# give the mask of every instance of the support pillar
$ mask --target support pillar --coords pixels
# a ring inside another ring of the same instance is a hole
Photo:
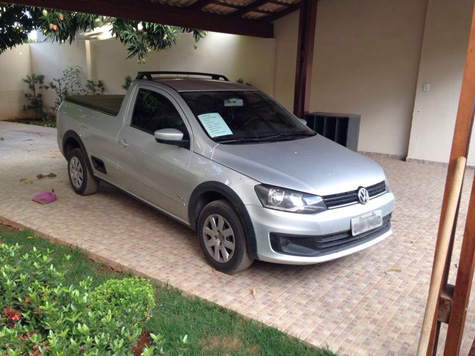
[[[85,40],[86,60],[86,72],[87,80],[94,80],[93,75],[93,67],[92,69],[93,64],[92,51],[90,40]]]
[[[301,0],[300,4],[299,27],[296,74],[294,100],[294,114],[298,117],[302,118],[309,111],[313,58],[315,33],[317,12],[317,4],[318,0]]]
[[[439,226],[439,235],[446,212],[449,191],[454,179],[455,163],[459,156],[467,157],[468,155],[474,117],[475,99],[475,8],[474,6],[468,47],[456,121],[448,170]],[[472,192],[463,241],[455,288],[452,308],[450,317],[445,349],[445,355],[458,355],[463,334],[467,304],[470,293],[474,268],[475,246],[475,197],[475,185]],[[432,355],[437,344],[439,324],[434,317],[427,355]],[[448,275],[451,260],[447,260],[445,275]],[[445,288],[446,281],[442,282],[441,290]]]
[[[444,354],[447,355],[455,355],[459,353],[462,341],[469,297],[472,285],[475,263],[475,180],[473,183],[462,244],[456,281],[453,298],[453,304],[450,315]],[[463,79],[457,119],[467,122],[466,126],[468,129],[464,136],[467,141],[464,146],[468,155],[469,144],[473,126],[475,106],[475,6],[474,6],[468,47]]]

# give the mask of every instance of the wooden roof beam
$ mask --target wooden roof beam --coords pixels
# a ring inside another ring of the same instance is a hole
[[[273,15],[267,16],[262,20],[269,23],[270,23],[290,14],[291,13],[296,11],[300,9],[300,3],[295,3],[290,6],[273,14]]]
[[[285,6],[289,6],[294,4],[296,3],[288,3],[278,0],[269,0],[268,2],[273,4]]]
[[[235,9],[240,9],[243,7],[241,6],[227,3],[223,1],[217,0],[212,0],[211,3],[212,4],[218,5],[220,6],[227,7]],[[252,11],[255,12],[264,14],[271,15],[272,15],[276,13],[276,11],[261,9],[256,9]]]
[[[270,0],[256,0],[248,5],[243,7],[239,10],[238,10],[231,14],[231,16],[235,17],[239,17],[260,7],[270,2],[268,1]]]
[[[197,0],[197,1],[189,6],[185,7],[188,9],[195,10],[200,10],[205,7],[209,4],[213,2],[213,0]]]
[[[218,15],[185,8],[167,6],[157,3],[152,3],[145,1],[113,0],[108,1],[94,0],[77,0],[73,1],[53,0],[7,0],[8,3],[47,8],[51,8],[88,13],[121,18],[165,24],[169,25],[234,34],[268,38],[273,38],[273,24],[229,16]]]

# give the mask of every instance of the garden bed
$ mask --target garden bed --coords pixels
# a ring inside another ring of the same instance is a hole
[[[25,124],[48,127],[56,127],[57,125],[56,120],[48,119],[43,119],[27,118],[23,119],[15,118],[6,121],[11,122]]]
[[[216,305],[195,298],[185,297],[175,289],[153,284],[154,307],[149,318],[142,325],[138,348],[122,350],[125,354],[140,354],[139,349],[151,342],[163,347],[165,353],[175,355],[181,354],[192,355],[204,354],[211,355],[334,355],[330,351],[313,348],[303,344],[299,340],[290,337],[275,329],[247,319]],[[83,253],[77,249],[53,244],[26,231],[19,231],[4,225],[0,225],[0,242],[9,246],[19,245],[18,255],[32,254],[33,248],[43,255],[49,250],[50,262],[60,273],[64,274],[64,286],[72,285],[76,288],[87,276],[91,277],[91,287],[93,291],[108,281],[128,279],[130,275],[118,272],[102,264],[93,262]],[[6,305],[0,305],[2,311]]]

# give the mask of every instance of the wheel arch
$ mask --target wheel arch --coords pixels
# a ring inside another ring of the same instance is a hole
[[[62,148],[63,146],[63,152],[66,160],[69,160],[69,155],[72,150],[76,148],[80,148],[83,153],[85,157],[88,170],[92,173],[93,171],[89,156],[88,157],[87,151],[80,137],[75,131],[69,130],[64,134],[63,139]]]
[[[199,215],[204,206],[213,201],[223,199],[227,200],[233,207],[237,213],[243,225],[246,238],[246,243],[249,254],[252,258],[257,259],[257,245],[255,233],[250,216],[242,201],[236,193],[228,186],[219,182],[205,182],[196,187],[191,195],[188,208],[188,214],[190,225],[195,231]]]

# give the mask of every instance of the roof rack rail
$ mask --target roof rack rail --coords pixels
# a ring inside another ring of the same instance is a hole
[[[226,76],[219,74],[208,73],[198,72],[173,71],[140,71],[137,75],[136,79],[143,79],[152,80],[152,75],[165,75],[167,74],[182,75],[205,76],[210,77],[214,80],[218,80],[222,79],[225,81],[229,81],[229,80]]]

